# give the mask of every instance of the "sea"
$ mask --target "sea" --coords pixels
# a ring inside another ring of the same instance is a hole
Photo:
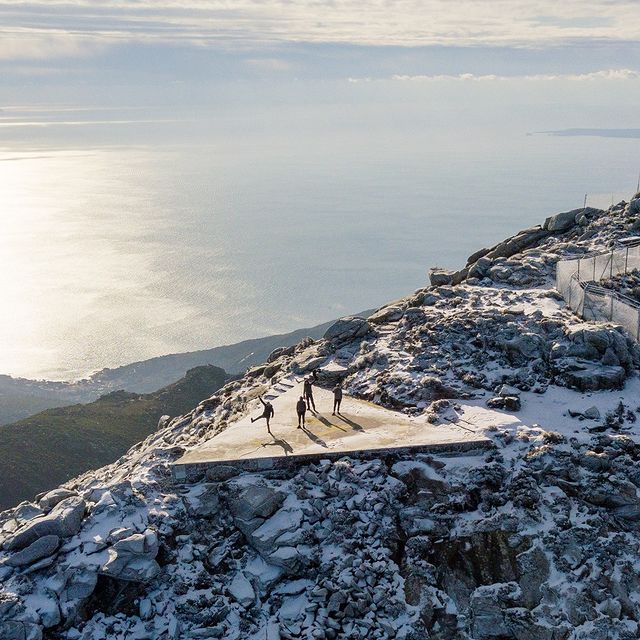
[[[2,106],[0,113],[0,292],[0,374],[51,380],[77,380],[105,367],[115,367],[159,355],[202,349],[309,326],[383,304],[427,285],[429,267],[460,268],[472,252],[543,221],[547,215],[584,205],[605,207],[634,195],[638,176],[637,81],[633,89],[612,80],[565,83],[537,80],[441,80],[335,81],[307,86],[228,86],[217,98],[197,103],[133,105],[67,104],[62,101]]]

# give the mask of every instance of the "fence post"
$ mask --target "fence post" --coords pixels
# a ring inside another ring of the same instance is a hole
[[[626,248],[625,261],[625,272],[624,270],[625,275],[627,274],[628,262],[629,247]]]
[[[613,321],[613,316],[614,300],[614,296],[612,295],[610,295],[611,300],[610,313],[610,321]]]
[[[581,259],[578,259],[578,266],[577,270],[578,278],[578,282],[580,279],[580,267]]]
[[[612,278],[613,274],[613,266],[614,254],[614,250],[612,249],[610,260],[610,279]]]

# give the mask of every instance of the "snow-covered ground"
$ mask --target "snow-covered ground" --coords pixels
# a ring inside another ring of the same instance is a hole
[[[640,476],[638,346],[615,325],[584,323],[568,311],[553,288],[553,266],[558,259],[604,246],[637,231],[638,202],[563,218],[568,227],[529,230],[471,259],[460,283],[426,287],[377,311],[368,319],[345,319],[328,331],[327,339],[282,349],[182,417],[160,423],[158,431],[111,466],[88,474],[0,516],[0,637],[4,639],[173,639],[380,638],[458,640],[609,640],[637,638],[640,634]],[[257,396],[315,369],[328,389],[339,379],[350,396],[434,428],[467,430],[489,437],[495,446],[486,451],[457,455],[400,454],[394,458],[362,460],[355,451],[339,460],[319,459],[296,466],[251,474],[224,465],[192,485],[175,484],[170,466],[188,451],[226,437],[255,409]]]

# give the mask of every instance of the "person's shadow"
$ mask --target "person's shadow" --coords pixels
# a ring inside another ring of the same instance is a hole
[[[337,414],[337,417],[351,426],[353,430],[360,431],[365,431],[364,427],[356,422],[348,418],[347,418],[341,414]]]
[[[285,455],[286,456],[293,452],[293,449],[289,443],[285,440],[281,438],[277,438],[271,434],[273,441],[271,442],[263,443],[262,447],[276,446],[280,446],[283,450]]]
[[[311,440],[315,443],[325,448],[329,448],[325,441],[312,432],[305,426],[301,427],[301,429],[307,436]]]
[[[342,431],[347,431],[338,425],[334,424],[331,422],[326,418],[319,414],[315,414],[314,417],[325,426],[330,427],[336,428]]]

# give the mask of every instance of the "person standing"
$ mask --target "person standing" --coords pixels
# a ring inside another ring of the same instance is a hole
[[[305,427],[305,416],[307,408],[304,396],[300,396],[300,397],[296,405],[296,408],[298,420],[298,426],[297,428],[301,429]]]
[[[307,408],[308,410],[312,409],[315,414],[316,408],[313,396],[313,383],[314,381],[311,376],[307,376],[304,380],[303,394],[306,401]]]
[[[332,390],[334,395],[333,414],[331,415],[336,415],[336,413],[340,414],[340,407],[343,395],[343,392],[340,384],[336,384]]]
[[[259,399],[263,406],[264,407],[263,412],[260,416],[251,419],[252,423],[263,418],[266,419],[267,429],[270,433],[270,420],[275,414],[273,406],[270,401],[265,402],[260,395]]]

